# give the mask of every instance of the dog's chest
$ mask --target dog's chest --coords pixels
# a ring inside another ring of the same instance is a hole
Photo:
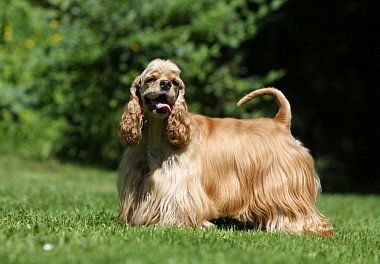
[[[161,119],[156,119],[152,118],[147,121],[145,128],[144,126],[145,131],[144,131],[147,136],[146,145],[146,155],[150,169],[154,170],[161,166],[165,153],[164,153],[167,146],[167,142],[165,136],[165,122]]]
[[[151,169],[155,169],[159,166],[162,161],[162,152],[158,149],[152,149],[148,151],[147,150],[147,155],[149,166]]]

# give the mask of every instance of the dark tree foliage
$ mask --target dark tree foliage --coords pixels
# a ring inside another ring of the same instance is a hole
[[[247,41],[244,46],[252,51],[245,62],[252,65],[252,72],[259,73],[271,69],[282,68],[286,69],[286,76],[274,84],[286,93],[292,105],[294,134],[300,137],[317,158],[324,189],[328,191],[380,192],[380,173],[378,163],[379,155],[378,108],[380,89],[377,83],[379,64],[379,37],[377,31],[378,10],[375,6],[375,1],[343,0],[325,2],[321,1],[307,1],[295,0],[289,2],[279,11],[272,15],[264,22],[265,26],[256,39]]]
[[[266,99],[256,100],[242,108],[236,109],[237,100],[251,90],[270,85],[280,88],[291,102],[293,116],[292,129],[294,135],[302,140],[315,156],[324,191],[379,192],[379,170],[376,163],[378,158],[377,106],[380,89],[376,85],[380,44],[375,19],[378,15],[375,1],[343,0],[332,1],[272,0],[220,0],[216,1],[170,0],[139,1],[135,0],[12,0],[0,1],[0,154],[15,152],[24,156],[38,158],[56,157],[116,168],[122,149],[117,140],[116,131],[121,112],[129,96],[129,86],[136,75],[140,73],[149,61],[157,57],[172,59],[180,66],[186,86],[186,96],[192,111],[212,116],[246,118],[271,115],[276,111],[275,103]]]
[[[237,109],[236,101],[250,91],[270,83],[282,76],[282,71],[270,71],[259,76],[246,74],[247,68],[241,62],[245,55],[239,48],[242,42],[255,37],[260,28],[258,23],[282,6],[283,0],[260,1],[228,0],[209,1],[177,0],[126,1],[122,0],[91,0],[87,1],[65,0],[10,0],[6,3],[0,2],[0,103],[0,139],[2,150],[18,151],[27,156],[43,157],[58,156],[67,159],[116,167],[121,155],[121,148],[117,141],[116,130],[123,106],[129,98],[129,88],[136,75],[140,74],[150,60],[157,58],[170,59],[177,63],[183,72],[182,77],[186,85],[186,94],[191,111],[217,116],[251,117],[253,108],[259,100],[251,103],[248,107]],[[256,116],[263,113],[261,109],[255,111]]]

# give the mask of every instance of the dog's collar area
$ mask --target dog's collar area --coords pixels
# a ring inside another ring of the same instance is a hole
[[[160,166],[159,165],[161,161],[162,155],[160,150],[156,149],[153,150],[147,151],[147,155],[150,167],[152,168],[156,168]]]

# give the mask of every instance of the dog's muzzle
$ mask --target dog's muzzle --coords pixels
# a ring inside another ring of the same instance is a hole
[[[174,103],[175,102],[171,103],[170,97],[165,93],[150,93],[144,96],[144,101],[148,108],[150,112],[160,114],[166,114],[171,112],[172,111],[172,107]]]

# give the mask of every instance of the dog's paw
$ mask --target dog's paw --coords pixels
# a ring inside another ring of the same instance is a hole
[[[204,229],[207,229],[215,227],[215,224],[212,223],[206,220],[204,221],[203,222],[201,227]]]

